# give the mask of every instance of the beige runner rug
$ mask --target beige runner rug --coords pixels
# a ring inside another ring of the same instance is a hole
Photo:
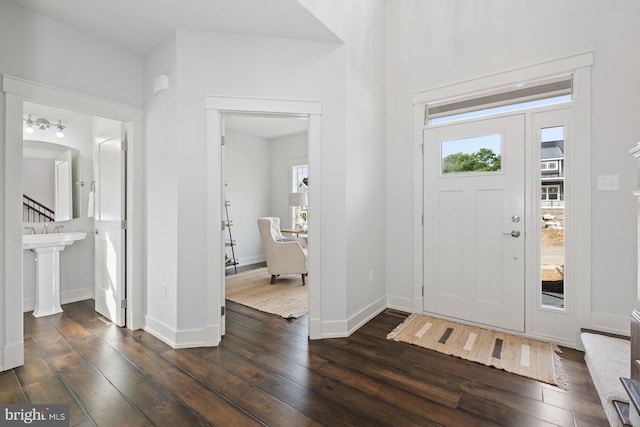
[[[566,390],[568,386],[558,353],[562,351],[554,343],[547,343],[509,334],[461,324],[445,320],[412,313],[405,321],[388,334],[387,338],[411,344],[493,367],[560,387]]]
[[[286,318],[297,318],[307,314],[308,308],[307,299],[307,286],[302,286],[301,275],[285,275],[279,276],[275,284],[270,284],[271,277],[266,268],[262,268],[233,275],[226,276],[226,299],[230,300],[249,307]]]

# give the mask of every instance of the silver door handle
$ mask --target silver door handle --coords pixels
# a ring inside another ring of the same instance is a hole
[[[520,236],[521,234],[519,230],[513,230],[509,233],[501,233],[506,236],[510,236],[516,238]]]

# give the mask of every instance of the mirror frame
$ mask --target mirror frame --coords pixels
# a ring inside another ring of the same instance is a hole
[[[81,192],[79,187],[84,184],[80,180],[80,150],[71,147],[46,141],[38,140],[24,140],[23,142],[23,159],[29,158],[30,159],[50,160],[55,161],[58,157],[64,153],[70,153],[71,161],[71,173],[69,177],[71,181],[67,187],[71,188],[71,213],[70,218],[68,215],[63,218],[55,217],[55,222],[67,221],[81,217]],[[42,222],[51,222],[49,221],[39,221]],[[56,186],[53,187],[55,192]]]

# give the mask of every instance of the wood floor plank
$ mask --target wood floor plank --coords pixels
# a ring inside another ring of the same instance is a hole
[[[15,370],[10,370],[8,371],[0,372],[0,402],[7,404],[21,404],[28,403],[27,397],[16,375]]]
[[[24,386],[24,390],[28,398],[28,402],[34,404],[58,404],[69,405],[69,414],[71,425],[84,422],[93,423],[88,413],[80,404],[67,386],[62,380],[60,376],[54,376],[49,379],[29,384]]]
[[[94,336],[89,336],[74,340],[73,344],[105,377],[113,385],[153,423],[157,425],[166,424],[179,426],[184,425],[194,426],[205,425],[203,421],[157,386],[141,371],[105,342]]]
[[[30,335],[24,336],[25,360],[25,364],[15,369],[15,372],[21,383],[25,385],[30,385],[39,382],[49,380],[57,375],[52,366],[46,358],[45,354],[38,346]]]
[[[321,419],[324,425],[358,425],[365,422],[372,426],[379,425],[374,420],[356,413],[339,403],[315,391],[319,389],[331,391],[337,383],[328,381],[325,377],[315,374],[306,368],[284,359],[257,347],[244,343],[236,338],[227,336],[224,340],[223,347],[231,340],[236,343],[231,347],[240,350],[239,352],[225,351],[203,351],[197,352],[202,358],[216,364],[240,376],[250,383],[315,419]],[[254,351],[246,355],[244,350],[252,347]],[[315,363],[325,363],[324,359]]]
[[[404,375],[398,372],[379,365],[375,364],[369,359],[333,346],[329,343],[318,342],[312,344],[318,346],[324,346],[319,350],[323,356],[338,365],[351,372],[350,378],[359,377],[361,381],[367,382],[371,382],[375,380],[393,390],[401,387],[401,390],[408,390],[413,394],[450,408],[456,408],[460,396],[460,392],[449,388],[445,388],[438,385],[430,384],[426,387],[423,382],[415,381],[408,375]],[[323,366],[321,372],[325,371]],[[412,396],[406,397],[410,400]],[[399,393],[399,397],[404,393]]]
[[[590,426],[607,425],[607,421],[585,365],[583,353],[568,348],[563,355],[570,391],[446,355],[386,339],[387,334],[405,319],[402,313],[382,312],[348,338],[309,341],[307,337],[308,317],[289,321],[227,301],[226,334],[217,348],[173,349],[161,340],[143,331],[132,331],[115,326],[94,311],[94,302],[89,300],[65,305],[63,313],[39,318],[25,312],[25,366],[0,373],[0,402],[31,403],[68,403],[73,424],[81,426],[148,425],[284,426],[297,425],[364,426],[402,426],[409,425],[438,426]]]
[[[259,369],[251,369],[243,378],[235,375],[213,363],[207,363],[201,358],[191,354],[187,351],[171,350],[163,354],[163,357],[182,369],[203,384],[207,384],[219,393],[223,393],[229,401],[267,425],[278,425],[313,426],[319,424],[305,415],[267,393],[253,386],[252,382],[270,376],[268,372],[261,373]],[[246,381],[247,377],[251,381]]]
[[[143,345],[130,336],[123,336],[122,340],[109,343],[119,352],[151,377],[153,381],[166,390],[179,402],[192,410],[207,422],[216,425],[261,425],[258,421],[251,415],[240,410],[223,397],[213,392],[155,353],[146,351]]]
[[[460,400],[459,409],[479,418],[484,418],[496,425],[507,427],[520,426],[540,427],[559,426],[566,426],[568,427],[573,425],[573,419],[563,424],[554,424],[518,411],[514,411],[510,408],[504,406],[499,403],[485,400],[477,396],[463,393]]]
[[[48,330],[39,330],[31,334],[35,341],[42,343],[40,347],[57,371],[60,377],[85,409],[89,415],[97,424],[101,424],[101,418],[109,415],[103,408],[109,407],[118,412],[118,416],[124,417],[133,425],[148,425],[149,423],[136,408],[129,404],[117,389],[105,379],[103,375],[90,364],[66,339],[56,328]]]

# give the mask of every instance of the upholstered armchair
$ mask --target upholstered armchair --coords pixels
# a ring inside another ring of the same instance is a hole
[[[302,278],[302,284],[306,285],[305,277],[308,271],[307,250],[297,238],[286,238],[281,234],[280,227],[280,219],[277,217],[264,217],[257,220],[257,221],[265,255],[268,271],[271,275],[271,284],[274,284],[277,276],[284,274],[300,274]]]

